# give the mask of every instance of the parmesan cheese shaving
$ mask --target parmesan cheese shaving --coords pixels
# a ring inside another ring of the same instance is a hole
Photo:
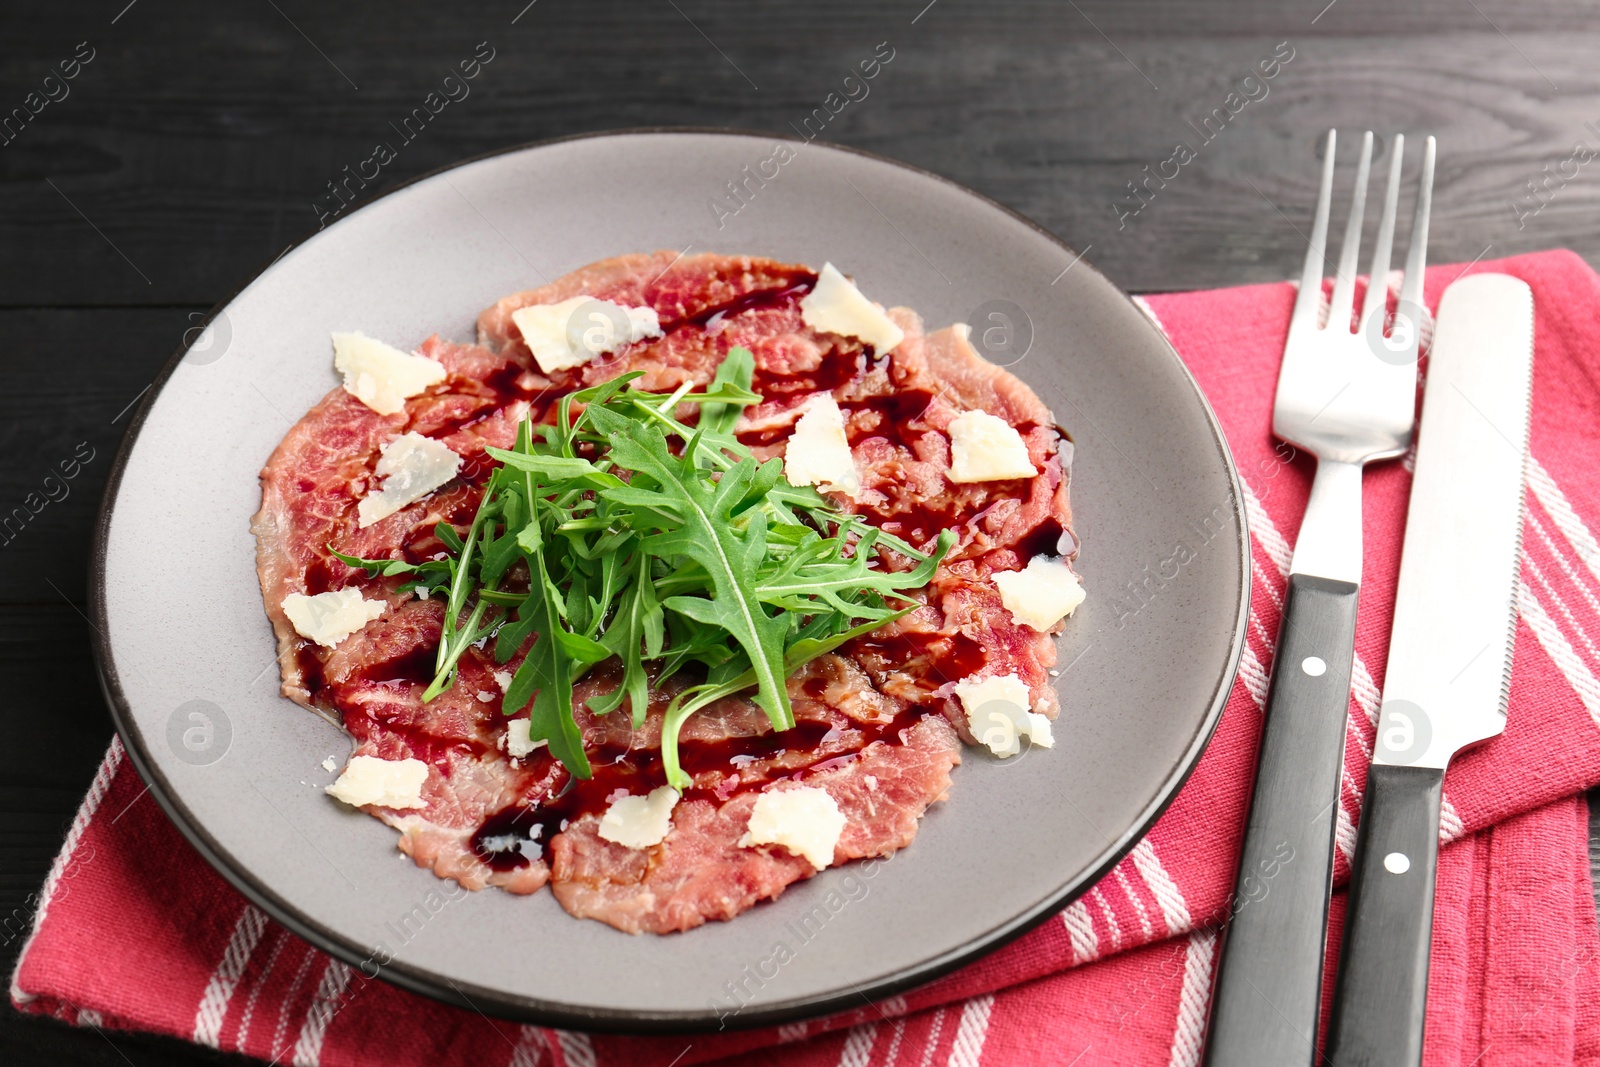
[[[819,871],[832,864],[835,850],[846,823],[846,818],[831,795],[824,789],[813,787],[800,787],[783,790],[769,790],[760,794],[752,811],[747,832],[739,842],[741,847],[769,844],[780,845],[805,858]]]
[[[831,393],[820,393],[807,402],[786,447],[784,466],[786,481],[795,486],[815,485],[824,492],[841,492],[855,499],[860,493],[860,480],[846,435],[843,414]]]
[[[506,750],[511,757],[521,759],[548,743],[543,739],[536,741],[531,739],[531,719],[526,717],[507,719]]]
[[[617,351],[629,344],[663,335],[657,312],[648,306],[630,308],[589,296],[580,295],[554,304],[526,306],[513,312],[511,318],[541,369],[546,373],[583,366],[602,355]]]
[[[405,401],[446,378],[445,368],[435,360],[407,353],[358,332],[332,333],[335,355],[335,369],[344,375],[343,388],[378,414],[395,414],[404,410]]]
[[[998,571],[991,576],[1000,592],[1004,606],[1011,612],[1014,621],[1042,632],[1048,632],[1075,610],[1087,597],[1077,577],[1063,559],[1046,556],[1034,556],[1022,571]]]
[[[1031,711],[1031,694],[1026,684],[1015,674],[984,677],[967,677],[953,687],[966,713],[970,732],[995,755],[1005,759],[1021,752],[1020,738],[1026,735],[1032,744],[1047,748],[1054,747],[1050,721],[1046,716]]]
[[[461,467],[461,457],[443,443],[409,431],[386,446],[374,469],[374,474],[384,479],[382,489],[370,493],[358,503],[358,526],[365,528],[425,497],[454,478]]]
[[[980,410],[962,412],[951,420],[949,427],[952,457],[948,475],[951,482],[959,484],[1034,477],[1037,472],[1029,457],[1026,445],[1018,431],[1003,419]]]
[[[892,351],[905,338],[902,329],[891,320],[881,307],[867,299],[856,286],[830,263],[825,264],[812,291],[800,300],[801,317],[805,324],[818,331],[854,337],[869,344],[877,355],[882,356]]]
[[[339,778],[325,789],[327,793],[339,800],[356,807],[372,805],[398,809],[419,808],[424,806],[420,791],[427,778],[428,768],[423,761],[411,758],[393,761],[358,754],[351,758]]]
[[[346,588],[310,596],[300,593],[289,593],[280,604],[290,623],[301,636],[331,649],[386,610],[385,601],[365,599],[358,588]]]
[[[632,795],[620,798],[611,804],[602,818],[597,832],[601,838],[631,849],[644,849],[660,843],[671,830],[671,814],[679,799],[679,792],[668,786],[660,786],[645,796]]]

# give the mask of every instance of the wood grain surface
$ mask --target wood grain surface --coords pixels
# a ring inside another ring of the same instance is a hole
[[[56,496],[0,542],[0,666],[12,681],[0,758],[0,961],[9,971],[35,891],[112,732],[95,677],[84,608],[90,534],[105,477],[134,403],[201,313],[318,225],[337,203],[331,191],[387,141],[397,148],[355,202],[462,158],[529,141],[617,127],[690,124],[791,132],[822,109],[824,139],[893,156],[971,186],[1054,230],[1129,291],[1174,290],[1280,279],[1296,272],[1305,247],[1321,131],[1374,129],[1385,153],[1395,132],[1440,139],[1431,257],[1436,264],[1565,246],[1600,264],[1600,157],[1578,163],[1600,147],[1600,13],[1594,4],[1474,0],[1265,2],[934,0],[877,3],[680,0],[318,4],[303,0],[246,0],[228,5],[162,0],[11,3],[0,12],[0,517],[43,491]],[[93,1064],[246,1062],[174,1041],[74,1029],[0,1010],[0,1063]],[[893,54],[865,96],[828,111],[847,74],[886,42]],[[460,62],[491,54],[461,96],[426,112]],[[1182,142],[1194,153],[1174,177],[1131,192]],[[85,453],[71,481],[45,480]]]

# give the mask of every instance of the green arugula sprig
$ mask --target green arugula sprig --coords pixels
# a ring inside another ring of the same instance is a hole
[[[927,584],[954,541],[944,530],[931,556],[836,508],[814,489],[787,485],[778,458],[761,463],[732,433],[742,411],[762,398],[750,390],[755,360],[747,349],[733,348],[704,392],[647,393],[630,388],[639,372],[561,398],[553,426],[522,423],[514,449],[486,449],[500,464],[489,478],[477,513],[463,536],[446,523],[435,528],[448,557],[416,564],[333,555],[373,576],[409,576],[401,588],[446,599],[435,677],[423,696],[430,701],[453,684],[458,661],[469,646],[493,638],[495,660],[504,664],[529,647],[503,698],[509,716],[531,703],[530,730],[578,778],[591,774],[574,714],[573,687],[594,665],[615,657],[623,670],[616,690],[588,701],[589,711],[606,715],[628,701],[636,728],[644,722],[650,692],[693,663],[705,676],[670,701],[661,732],[668,782],[683,789],[692,781],[679,765],[677,739],[684,721],[698,709],[747,690],[779,731],[795,725],[785,680],[808,661],[908,613],[917,603],[907,594]],[[896,573],[871,566],[886,549],[916,564]],[[698,405],[699,419],[692,427],[676,417],[683,405]]]

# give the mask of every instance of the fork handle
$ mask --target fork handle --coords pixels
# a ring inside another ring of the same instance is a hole
[[[1354,583],[1295,573],[1290,576],[1268,698],[1256,780],[1214,995],[1205,1062],[1212,1067],[1287,1067],[1315,1062],[1333,862],[1333,850],[1344,750],[1359,587]]]

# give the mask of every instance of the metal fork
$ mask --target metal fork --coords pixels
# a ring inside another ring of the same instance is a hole
[[[1274,435],[1316,457],[1316,473],[1293,557],[1270,685],[1256,781],[1213,1002],[1205,1062],[1216,1067],[1283,1067],[1314,1062],[1362,562],[1362,473],[1365,463],[1402,455],[1411,445],[1415,423],[1417,354],[1435,151],[1434,138],[1427,138],[1404,278],[1392,329],[1386,334],[1388,275],[1401,177],[1403,136],[1394,137],[1385,204],[1360,317],[1352,329],[1355,281],[1372,150],[1372,132],[1363,137],[1352,203],[1325,324],[1319,319],[1337,133],[1328,131],[1317,209],[1277,386],[1273,425]]]

